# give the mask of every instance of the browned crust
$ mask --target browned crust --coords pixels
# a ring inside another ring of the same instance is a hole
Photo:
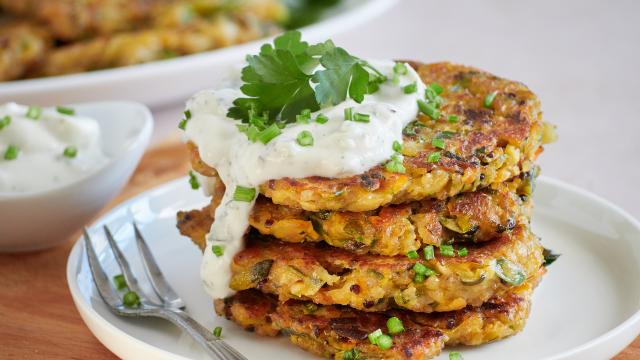
[[[231,288],[237,291],[256,288],[264,292],[277,295],[282,302],[291,299],[302,299],[325,305],[347,305],[363,311],[382,311],[395,306],[419,312],[447,311],[461,309],[468,305],[478,306],[492,297],[501,295],[513,287],[501,281],[495,270],[496,259],[506,259],[515,264],[529,277],[536,273],[543,262],[542,248],[537,238],[523,225],[519,225],[509,234],[503,234],[490,242],[468,245],[468,256],[444,257],[436,250],[436,258],[428,261],[421,258],[414,260],[404,256],[359,255],[345,250],[316,245],[284,243],[270,239],[265,241],[251,237],[246,249],[236,255],[232,264]],[[437,272],[437,276],[431,276],[421,283],[413,283],[414,272],[413,267],[417,261]]]

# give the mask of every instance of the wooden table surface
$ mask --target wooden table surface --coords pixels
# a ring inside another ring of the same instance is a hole
[[[74,241],[79,237],[79,233],[65,244],[54,249],[34,253],[11,255],[0,255],[0,359],[90,359],[95,360],[117,358],[96,340],[84,324],[76,310],[67,287],[65,272],[67,258]],[[186,174],[188,170],[187,154],[182,144],[175,138],[171,138],[151,149],[145,154],[140,165],[122,193],[108,205],[107,209],[132,196],[154,186]],[[619,360],[640,359],[640,337],[614,359]]]

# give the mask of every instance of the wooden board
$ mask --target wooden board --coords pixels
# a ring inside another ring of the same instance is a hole
[[[67,257],[74,242],[79,237],[79,233],[63,245],[54,249],[35,253],[12,255],[0,255],[0,359],[90,359],[94,360],[115,359],[116,357],[97,341],[84,324],[76,310],[67,287],[65,273]],[[171,138],[147,152],[131,180],[121,194],[108,205],[107,209],[132,196],[169,180],[186,175],[188,168],[187,152],[177,138]],[[640,337],[614,359],[619,360],[627,360],[640,359]]]

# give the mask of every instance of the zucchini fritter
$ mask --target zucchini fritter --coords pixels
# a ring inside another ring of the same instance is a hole
[[[549,137],[551,127],[543,122],[538,99],[527,87],[520,83],[502,79],[488,73],[469,67],[447,63],[413,64],[425,83],[438,83],[444,90],[441,95],[445,103],[440,107],[441,117],[436,121],[422,114],[404,129],[402,151],[406,173],[389,172],[380,164],[366,173],[346,178],[331,178],[313,177],[298,179],[287,178],[270,180],[259,188],[262,193],[272,199],[273,203],[316,212],[325,210],[362,212],[373,210],[388,203],[397,204],[427,198],[443,199],[464,192],[472,191],[505,181],[532,169],[534,160],[542,150],[542,145]],[[432,145],[433,138],[446,138],[445,150],[441,150]],[[497,94],[489,107],[484,106],[484,98],[493,92]],[[201,162],[194,170],[204,173],[213,171]],[[440,152],[441,156],[436,162],[430,162],[428,158],[432,152]],[[457,115],[457,122],[447,121],[449,115]]]
[[[25,21],[4,21],[0,23],[0,81],[4,81],[17,79],[25,75],[29,70],[40,63],[49,49],[52,45],[52,41],[45,29]]]
[[[424,245],[440,245],[444,243],[463,241],[481,242],[490,240],[502,233],[510,230],[518,223],[529,223],[531,203],[527,194],[532,177],[528,172],[526,177],[495,185],[491,188],[473,192],[459,194],[445,200],[429,199],[398,205],[386,205],[376,210],[364,212],[311,212],[282,205],[273,204],[268,198],[259,197],[249,219],[249,224],[265,235],[270,235],[287,242],[315,242],[323,240],[333,246],[359,253],[372,253],[384,255],[403,255]]]
[[[427,261],[421,258],[414,260],[404,256],[359,255],[348,251],[315,244],[302,244],[284,243],[271,239],[262,239],[255,234],[249,236],[247,248],[236,255],[231,266],[232,277],[230,283],[232,289],[238,291],[256,288],[266,293],[277,295],[280,301],[291,299],[310,300],[318,304],[329,305],[347,305],[363,311],[381,311],[396,307],[419,312],[448,311],[461,309],[469,305],[478,306],[492,297],[501,295],[535,274],[543,263],[543,250],[537,237],[531,233],[527,225],[518,224],[510,233],[504,233],[489,242],[466,245],[469,253],[465,256],[446,256],[456,254],[461,247],[457,246],[453,254],[442,253],[442,248],[435,251],[435,258]],[[436,272],[431,276],[419,279],[414,268],[417,262]],[[511,278],[510,284],[504,280],[506,274]]]
[[[275,336],[281,332],[295,344],[306,350],[325,357],[344,359],[346,353],[358,353],[362,359],[423,359],[437,356],[444,345],[478,345],[510,336],[522,330],[529,314],[533,289],[537,283],[539,275],[500,297],[493,298],[478,307],[469,307],[456,311],[428,314],[399,310],[377,313],[364,312],[341,306],[326,306],[293,300],[278,304],[277,298],[252,290],[242,291],[229,298],[216,300],[215,304],[216,312],[246,329],[264,336]],[[368,341],[367,335],[379,328],[386,332],[386,320],[393,315],[402,320],[405,331],[393,336],[394,346],[388,350],[382,350]],[[544,273],[542,268],[538,275]]]

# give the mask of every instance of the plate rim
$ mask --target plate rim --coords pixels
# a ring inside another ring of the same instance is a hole
[[[118,337],[137,347],[138,351],[148,351],[149,355],[153,355],[157,357],[179,359],[190,359],[157,347],[128,334],[117,327],[101,316],[90,303],[86,302],[80,291],[77,280],[77,270],[80,265],[84,248],[82,236],[74,244],[67,260],[66,272],[67,282],[73,301],[85,324],[96,338],[108,349],[120,357],[119,351],[108,344],[109,340],[97,335],[90,322],[99,322],[103,330],[113,336]],[[640,221],[618,205],[590,191],[564,181],[542,175],[536,180],[563,191],[571,192],[596,203],[619,215],[630,223],[640,233]],[[636,311],[624,321],[601,335],[577,346],[546,358],[546,360],[561,360],[576,355],[597,347],[624,332],[632,330],[633,326],[640,327],[640,304]],[[151,188],[123,201],[94,220],[87,228],[92,228],[111,214],[121,210],[145,197],[149,197],[155,192],[171,187],[177,183],[184,182],[187,177],[181,177]],[[634,333],[632,340],[639,335]]]

